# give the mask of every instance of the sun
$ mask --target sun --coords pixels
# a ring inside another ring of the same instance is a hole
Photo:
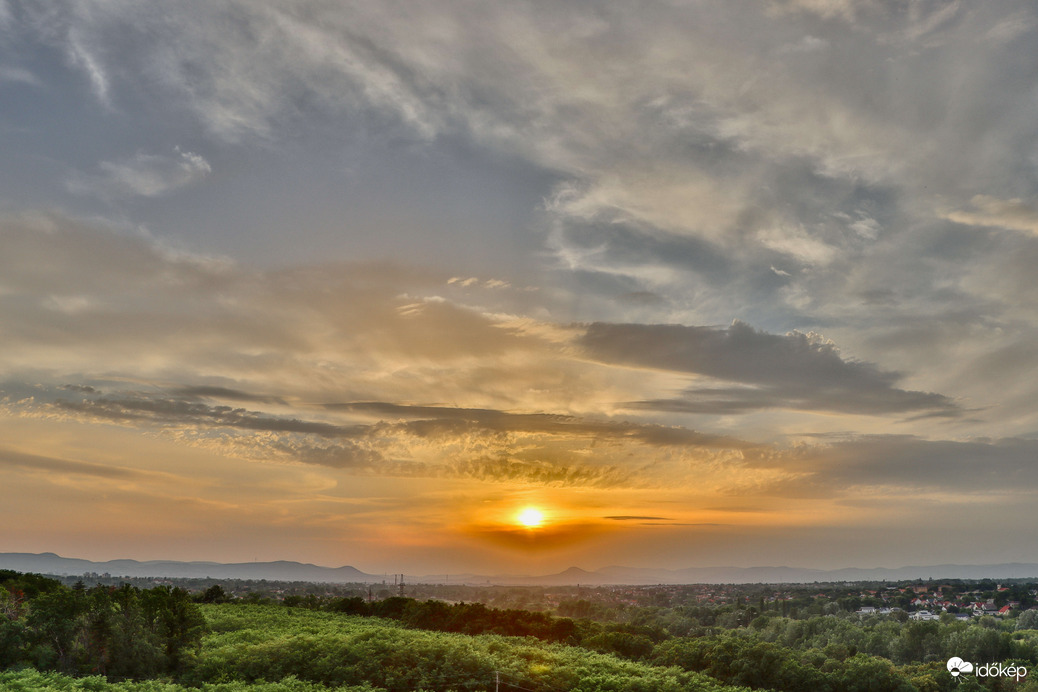
[[[535,528],[541,526],[544,521],[544,515],[542,511],[532,507],[526,507],[518,513],[516,518],[519,524],[527,528]]]

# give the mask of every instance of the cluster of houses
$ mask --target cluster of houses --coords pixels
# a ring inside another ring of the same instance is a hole
[[[931,608],[925,608],[910,613],[909,618],[913,620],[932,620],[939,619],[942,612],[949,612],[950,605],[958,608],[958,612],[954,613],[955,618],[959,620],[968,620],[974,617],[980,617],[987,615],[1004,617],[1010,615],[1012,611],[1019,608],[1019,602],[1010,602],[1000,607],[994,604],[993,601],[957,603],[949,601],[942,601],[932,605]],[[912,605],[917,605],[915,600]]]
[[[858,615],[890,615],[897,612],[900,612],[902,609],[898,607],[884,607],[864,606],[855,611]]]
[[[1003,617],[1011,615],[1013,611],[1020,609],[1020,601],[1009,601],[1000,606],[995,604],[995,599],[988,599],[984,601],[956,600],[945,599],[942,594],[943,586],[931,592],[929,588],[924,586],[915,586],[897,590],[903,592],[910,589],[917,595],[910,601],[910,607],[918,609],[909,613],[910,620],[925,621],[940,619],[942,613],[952,613],[957,620],[966,620],[987,615]],[[902,609],[895,607],[880,607],[864,606],[855,612],[860,615],[889,615]],[[1009,590],[999,585],[998,592]],[[869,594],[875,596],[877,592],[869,592]],[[964,595],[974,595],[980,592]]]

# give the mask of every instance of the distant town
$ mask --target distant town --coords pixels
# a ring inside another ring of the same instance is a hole
[[[864,618],[887,617],[902,621],[965,620],[987,616],[1009,619],[1027,610],[1038,610],[1038,580],[951,580],[884,583],[743,584],[514,586],[469,584],[407,583],[401,574],[389,576],[379,584],[360,583],[336,584],[317,582],[167,577],[163,578],[135,577],[90,572],[80,575],[53,577],[70,586],[75,584],[116,586],[126,582],[141,589],[163,585],[200,593],[218,584],[228,598],[250,601],[281,601],[293,606],[309,600],[357,597],[372,601],[403,596],[419,600],[433,599],[456,603],[482,603],[489,606],[553,612],[566,617],[615,617],[630,609],[690,607],[765,611],[792,618],[851,613]]]

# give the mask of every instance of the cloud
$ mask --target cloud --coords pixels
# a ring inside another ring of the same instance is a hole
[[[988,195],[976,195],[970,199],[971,210],[948,211],[943,217],[955,222],[969,225],[1004,228],[1023,231],[1038,235],[1038,207],[1019,198],[1001,199]]]
[[[508,282],[500,279],[489,279],[483,280],[476,277],[452,277],[445,282],[449,285],[455,285],[462,288],[479,287],[490,289],[499,289],[508,288],[512,285]]]
[[[233,455],[265,462],[274,461],[289,463],[299,463],[343,470],[362,475],[428,477],[432,475],[429,471],[414,463],[393,462],[378,451],[363,444],[347,440],[338,441],[328,444],[319,444],[308,438],[281,436],[272,439],[252,440],[228,440],[227,448]]]
[[[509,458],[477,458],[453,461],[440,468],[440,472],[432,475],[468,478],[489,482],[520,482],[526,484],[560,487],[616,488],[653,487],[658,486],[658,480],[651,476],[640,473],[643,469],[609,465]]]
[[[172,156],[140,153],[130,158],[117,161],[104,161],[99,164],[97,172],[88,174],[77,173],[68,180],[67,189],[76,194],[96,197],[109,201],[118,200],[140,196],[145,197],[161,196],[195,183],[211,173],[211,165],[200,155],[177,147]]]
[[[348,461],[363,458],[367,463],[381,456],[362,451],[360,445],[380,445],[392,440],[411,440],[438,445],[471,438],[491,448],[517,449],[558,439],[570,444],[580,440],[598,443],[611,440],[651,446],[728,449],[747,447],[746,443],[728,437],[702,434],[682,427],[582,419],[556,414],[516,414],[493,410],[401,405],[381,402],[365,402],[323,405],[325,410],[378,416],[376,424],[343,424],[271,415],[230,406],[205,404],[197,400],[198,391],[214,393],[211,387],[183,387],[187,399],[127,392],[119,395],[105,395],[90,387],[66,388],[61,389],[84,394],[78,401],[59,397],[45,407],[57,413],[136,426],[148,426],[195,431],[258,431],[295,436],[296,443],[311,437],[349,441],[346,445],[306,442],[300,458],[310,463],[344,467],[354,465]],[[541,463],[496,459],[469,460],[465,476],[474,473],[473,469],[492,475],[518,474],[522,471],[541,477],[550,476]],[[263,401],[266,397],[249,395],[249,401]],[[560,478],[574,472],[561,468]],[[275,448],[287,453],[292,444]],[[218,394],[228,390],[216,388]]]
[[[788,44],[780,49],[781,52],[798,53],[807,53],[824,50],[829,47],[829,42],[825,39],[809,35],[794,44]]]
[[[471,367],[473,380],[506,353],[519,360],[550,350],[540,338],[500,327],[498,319],[469,308],[437,300],[430,294],[444,285],[443,274],[379,263],[330,265],[257,271],[202,256],[172,252],[144,236],[127,234],[54,215],[0,219],[0,239],[6,251],[0,257],[0,317],[5,325],[6,349],[0,357],[0,372],[9,372],[31,362],[36,367],[183,382],[226,382],[229,389],[262,391],[267,396],[277,396],[316,369],[325,374],[309,386],[337,393],[400,388],[433,399],[432,392],[417,383],[422,379],[442,396],[469,387],[464,370]],[[464,360],[467,368],[447,368]],[[423,366],[401,371],[403,364]]]
[[[785,335],[776,335],[757,330],[736,319],[729,328],[595,323],[590,325],[580,342],[591,355],[611,361],[701,374],[734,381],[765,384],[802,382],[843,386],[859,382],[888,387],[898,376],[893,373],[884,373],[867,364],[844,361],[835,346],[814,335],[795,332]]]
[[[554,453],[551,459],[531,458],[527,451],[508,450],[528,446],[529,442],[505,444],[474,445],[478,448],[495,450],[493,456],[478,452],[443,455],[425,455],[422,459],[390,457],[381,448],[407,449],[386,430],[375,428],[369,438],[322,445],[310,439],[240,440],[232,446],[233,453],[250,459],[312,465],[343,470],[355,475],[388,478],[464,479],[488,483],[580,488],[584,487],[607,488],[659,487],[660,481],[644,467],[604,463],[594,463]]]
[[[837,249],[823,242],[811,237],[802,226],[791,227],[787,226],[778,226],[758,231],[757,238],[764,246],[781,253],[790,255],[809,265],[816,264],[829,264],[837,255]]]
[[[665,410],[704,413],[738,413],[760,408],[780,407],[876,414],[934,411],[954,416],[958,406],[951,400],[940,394],[906,391],[893,386],[902,376],[895,372],[884,371],[870,363],[843,359],[834,344],[816,335],[794,332],[780,336],[757,330],[738,320],[726,329],[675,325],[591,324],[579,342],[590,356],[607,362],[702,375],[745,385],[741,387],[689,388],[682,399],[664,399],[636,402],[635,406]]]
[[[805,446],[786,451],[769,451],[759,455],[747,454],[748,463],[778,467],[795,474],[795,480],[780,482],[771,487],[770,492],[816,495],[835,495],[852,498],[866,492],[871,496],[880,488],[886,493],[918,496],[933,495],[939,499],[954,495],[960,497],[1029,495],[1038,490],[1038,466],[1033,461],[1038,450],[1038,441],[1016,438],[971,441],[927,440],[909,435],[862,435],[826,444]]]
[[[26,470],[91,476],[109,479],[127,479],[143,477],[145,473],[136,469],[119,467],[89,462],[57,458],[41,455],[24,453],[6,448],[0,448],[0,466],[4,466],[18,470]]]
[[[874,4],[870,2],[855,2],[855,0],[772,0],[770,4],[773,10],[786,12],[797,11],[803,11],[817,14],[824,18],[839,18],[851,21],[859,10]]]
[[[619,516],[606,516],[602,518],[617,521],[671,521],[671,519],[663,517],[647,516],[637,516],[621,515]]]
[[[44,86],[42,81],[34,74],[27,69],[9,66],[2,66],[0,69],[0,83],[6,82],[9,83],[18,83],[38,87]]]
[[[602,322],[584,326],[489,314],[436,297],[450,275],[374,263],[257,270],[165,251],[148,239],[50,216],[0,223],[5,253],[0,259],[0,313],[7,340],[0,364],[2,376],[40,386],[13,390],[9,409],[44,419],[49,416],[115,424],[243,460],[314,466],[367,476],[451,478],[573,487],[658,487],[686,482],[690,474],[730,467],[731,459],[757,448],[729,430],[699,430],[674,424],[660,411],[732,415],[777,408],[884,415],[957,415],[958,407],[947,397],[898,388],[902,374],[842,357],[833,344],[811,333],[768,334],[738,321],[728,328]],[[90,307],[75,313],[44,308],[53,296],[82,296]],[[712,381],[688,386],[692,376],[709,377]]]
[[[88,428],[224,454],[227,470],[262,461],[244,473],[340,480],[343,495],[387,477],[484,481],[499,495],[521,485],[666,490],[693,508],[727,505],[718,495],[765,497],[776,512],[796,513],[795,496],[825,502],[883,494],[941,504],[941,497],[998,496],[998,479],[968,472],[972,460],[1029,489],[1031,443],[1011,440],[1036,430],[1033,275],[1038,189],[1034,174],[1035,7],[1019,0],[986,4],[828,0],[671,3],[510,3],[381,1],[267,3],[193,0],[161,7],[131,0],[5,1],[2,87],[28,97],[16,110],[40,136],[19,139],[12,165],[52,177],[54,164],[78,171],[63,181],[87,209],[101,198],[131,217],[116,229],[48,213],[0,220],[0,377],[16,381],[4,408],[24,426],[101,424]],[[368,231],[414,246],[395,215],[408,212],[433,246],[440,229],[416,209],[404,167],[418,160],[447,182],[456,163],[476,184],[446,184],[430,206],[478,205],[494,223],[477,224],[470,243],[444,243],[441,270],[366,261]],[[326,190],[392,179],[366,223],[324,207]],[[140,224],[212,247],[246,248],[254,266],[177,251],[133,229]],[[291,239],[260,243],[241,215],[261,195],[285,214],[265,229],[292,228]],[[201,184],[214,186],[191,216],[159,199]],[[328,263],[289,267],[277,250],[291,243]],[[493,196],[493,175],[525,180],[532,194]],[[91,468],[22,457],[17,467],[86,473]],[[323,185],[283,185],[288,160]],[[908,421],[917,439],[861,435]],[[99,153],[85,162],[68,146],[81,130]],[[658,521],[656,504],[605,522]],[[27,119],[60,96],[60,118]],[[8,207],[53,193],[24,182],[34,195],[13,195]],[[849,441],[809,436],[854,427]],[[146,149],[109,149],[128,137]],[[337,262],[333,245],[360,261]]]
[[[1013,20],[1016,26],[1031,27],[1034,11],[1025,5],[964,9],[962,4],[858,2],[803,0],[753,5],[651,3],[651,10],[632,18],[621,3],[539,6],[492,4],[477,9],[435,1],[404,10],[395,3],[364,2],[268,7],[246,2],[192,3],[165,11],[124,0],[65,0],[47,11],[26,4],[26,22],[45,41],[64,48],[72,38],[105,74],[114,95],[122,84],[155,107],[189,113],[214,139],[239,142],[295,137],[316,122],[356,134],[358,139],[402,138],[434,149],[447,140],[462,142],[551,174],[558,183],[545,204],[554,259],[582,279],[594,272],[626,279],[625,292],[643,291],[681,299],[644,307],[663,318],[700,323],[728,322],[741,306],[758,306],[781,329],[847,314],[845,304],[833,305],[849,275],[883,271],[886,247],[875,247],[881,229],[896,242],[907,240],[933,216],[933,196],[959,200],[966,190],[986,190],[1001,199],[1029,199],[1017,172],[1029,170],[1026,142],[1035,135],[1027,88],[1035,75],[1002,69],[1019,43],[975,40]],[[772,265],[792,274],[784,292],[760,277]],[[915,271],[940,278],[944,271],[927,265]],[[838,223],[833,209],[851,214],[852,222]],[[660,251],[678,246],[684,251],[668,256]]]
[[[277,404],[286,405],[286,401],[282,398],[251,393],[231,388],[209,385],[182,386],[174,389],[174,393],[182,397],[217,399],[223,399],[271,404]]]
[[[75,27],[65,34],[65,55],[67,60],[84,72],[90,81],[90,88],[99,101],[107,108],[112,108],[109,78],[99,57],[92,49],[84,44],[80,33]]]
[[[956,418],[963,414],[948,398],[938,394],[890,389],[867,391],[849,391],[837,387],[832,389],[790,386],[781,388],[763,387],[755,389],[735,388],[686,388],[681,397],[628,402],[632,408],[695,414],[731,415],[744,414],[763,409],[782,408],[809,411],[875,415],[921,411],[925,413],[909,417],[906,421],[917,421],[927,417],[940,418]]]
[[[352,403],[326,404],[326,408],[418,420],[397,424],[397,428],[418,436],[430,437],[457,433],[466,430],[479,430],[491,432],[516,432],[559,435],[605,439],[631,439],[648,445],[665,446],[675,445],[726,448],[744,447],[744,442],[722,436],[708,435],[680,427],[625,422],[588,420],[566,415],[552,414],[519,414],[493,410],[401,405],[383,402],[356,402]]]
[[[625,303],[644,306],[647,305],[660,305],[666,302],[664,298],[658,294],[650,291],[632,291],[624,293],[618,296],[618,300]]]
[[[323,420],[284,416],[202,402],[199,398],[242,396],[243,392],[210,387],[181,387],[182,398],[140,391],[105,393],[95,387],[66,385],[51,391],[36,386],[33,397],[13,405],[16,410],[41,418],[70,417],[76,420],[118,424],[144,430],[161,430],[174,439],[246,460],[311,465],[344,470],[352,474],[386,477],[464,478],[497,483],[515,483],[567,487],[655,487],[660,483],[652,450],[679,450],[709,455],[717,450],[745,448],[750,446],[729,437],[702,434],[680,427],[586,419],[552,414],[513,414],[495,410],[401,405],[380,402],[322,405]],[[245,395],[249,401],[285,402],[257,395]],[[631,451],[641,449],[648,453],[636,463],[631,460]],[[377,421],[355,422],[358,414]]]
[[[859,211],[856,215],[856,218],[848,227],[865,240],[876,240],[880,233],[881,227],[878,222],[867,214]]]
[[[119,83],[128,78],[146,93],[158,89],[178,100],[179,107],[189,109],[214,135],[230,141],[267,136],[275,126],[289,120],[304,100],[333,111],[364,109],[370,105],[386,114],[396,115],[410,127],[430,135],[437,126],[436,118],[408,80],[393,70],[391,60],[367,36],[380,12],[363,7],[309,8],[299,12],[289,8],[262,8],[239,0],[218,4],[191,2],[169,12],[121,0],[67,0],[45,10],[29,4],[21,8],[27,25],[35,28],[43,40],[63,48],[70,64],[85,74],[98,101],[111,108]],[[134,64],[133,72],[121,67]]]
[[[93,386],[85,385],[71,384],[61,385],[61,388],[69,391],[78,392],[86,394],[92,394],[98,392]]]
[[[202,403],[177,399],[131,396],[105,396],[77,401],[58,400],[52,405],[58,411],[81,414],[94,419],[143,424],[211,427],[273,432],[314,434],[323,437],[348,437],[360,429],[320,422],[270,416],[244,409],[225,406],[212,406]]]

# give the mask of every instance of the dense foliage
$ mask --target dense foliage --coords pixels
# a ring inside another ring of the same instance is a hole
[[[780,600],[762,591],[753,598],[728,586],[727,602],[706,605],[703,587],[648,587],[633,595],[649,603],[633,606],[615,603],[616,591],[577,590],[578,598],[560,601],[553,613],[384,595],[381,599],[298,590],[277,600],[254,592],[241,597],[212,583],[193,594],[165,583],[148,588],[111,584],[94,588],[0,570],[0,671],[0,689],[180,692],[184,690],[277,692],[522,689],[530,692],[632,690],[774,690],[780,692],[968,692],[972,689],[1038,691],[1038,610],[1023,610],[1007,618],[983,617],[956,619],[950,612],[930,621],[912,621],[904,611],[871,617],[855,611],[866,597],[819,593]],[[944,663],[953,656],[976,662],[1019,663],[1035,674],[1019,683],[1008,679],[952,678]]]
[[[668,667],[633,662],[571,646],[492,635],[466,635],[417,631],[385,619],[348,617],[325,612],[239,604],[203,607],[212,631],[189,681],[276,680],[292,675],[300,679],[336,685],[369,683],[391,690],[486,690],[500,678],[501,689],[605,691],[610,690],[701,690],[705,692],[733,690],[705,676]]]
[[[130,586],[85,588],[81,583],[72,588],[36,575],[23,575],[5,570],[0,573],[0,665],[8,667],[17,663],[29,663],[38,669],[77,674],[95,673],[117,679],[150,677],[161,674],[174,674],[184,669],[200,644],[205,624],[200,611],[185,590],[160,586],[144,591]]]
[[[398,620],[412,628],[469,634],[498,634],[510,636],[531,636],[542,640],[563,642],[573,640],[577,631],[576,623],[567,618],[556,618],[545,613],[511,609],[492,609],[480,603],[466,604],[449,604],[442,601],[430,600],[422,602],[411,598],[393,597],[369,603],[358,597],[333,600],[324,607],[330,611],[363,616],[374,616]],[[286,599],[286,605],[293,605],[293,601]]]
[[[268,604],[226,603],[222,590],[206,591],[196,605],[185,591],[164,586],[143,590],[133,587],[69,587],[37,577],[1,573],[5,666],[30,664],[35,670],[7,671],[0,678],[4,690],[150,690],[168,692],[189,686],[226,692],[240,689],[303,692],[320,689],[365,690],[482,690],[496,684],[503,690],[607,692],[614,690],[734,692],[732,688],[695,672],[628,661],[584,649],[526,638],[427,632],[408,628],[404,622]],[[479,606],[455,611],[469,613],[481,631],[505,626],[513,615],[528,626],[546,625],[548,635],[557,622],[548,616],[519,612],[505,614]],[[370,610],[429,624],[436,607],[416,606],[410,599],[388,599]],[[161,680],[131,683],[116,680],[156,678]]]
[[[244,683],[240,682],[205,684],[200,687],[187,686],[175,683],[155,680],[135,682],[110,682],[101,676],[73,677],[55,672],[42,672],[31,669],[16,671],[0,672],[0,688],[6,692],[200,692],[276,692],[375,692],[375,688],[366,685],[331,688],[317,683],[302,681],[291,677],[277,682]]]

